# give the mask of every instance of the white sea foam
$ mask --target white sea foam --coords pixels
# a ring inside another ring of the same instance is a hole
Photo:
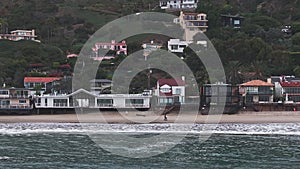
[[[13,124],[0,124],[0,134],[8,134],[12,135],[17,134],[30,134],[53,133],[83,134],[109,134],[107,133],[126,134],[150,133],[157,134],[163,133],[186,134],[217,134],[256,135],[262,135],[266,134],[271,135],[300,135],[300,123],[260,124],[221,124],[217,125],[207,124],[192,124],[194,125],[186,124],[131,124],[83,124],[61,123],[55,123],[51,124],[47,123],[17,123]]]

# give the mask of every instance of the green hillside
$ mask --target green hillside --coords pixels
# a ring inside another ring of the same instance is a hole
[[[197,12],[204,12],[208,14],[209,22],[209,28],[206,34],[211,40],[220,54],[226,70],[228,83],[239,83],[243,80],[241,74],[245,72],[256,72],[263,79],[271,75],[293,74],[300,77],[300,61],[299,57],[300,47],[300,0],[294,0],[211,0],[201,0],[198,6]],[[0,75],[1,82],[6,81],[10,81],[11,85],[20,85],[20,76],[15,72],[23,72],[29,64],[38,63],[52,64],[53,62],[68,63],[64,58],[67,52],[78,53],[82,46],[91,35],[103,25],[119,17],[138,12],[145,11],[153,11],[166,12],[157,8],[159,0],[47,0],[1,0],[0,5],[0,29],[2,33],[12,30],[19,29],[35,29],[43,44],[37,44],[29,42],[14,42],[0,41],[0,58],[2,61],[0,65],[3,71]],[[241,29],[235,29],[222,26],[220,20],[220,14],[239,14],[245,17],[245,22]],[[195,69],[198,82],[203,84],[207,79],[205,74],[201,73],[203,68],[198,68],[190,57],[187,51],[184,55],[190,63],[191,68]],[[292,34],[288,35],[281,32],[284,25],[292,25]],[[130,50],[140,49],[140,42],[131,42]],[[111,76],[110,70],[106,68],[105,73],[100,76],[103,78]],[[142,35],[140,41],[144,40]]]

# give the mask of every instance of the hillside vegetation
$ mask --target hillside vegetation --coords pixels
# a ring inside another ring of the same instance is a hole
[[[271,75],[293,74],[300,76],[300,21],[300,0],[201,0],[196,11],[208,13],[209,22],[209,28],[206,34],[211,40],[220,54],[226,70],[228,82],[235,84],[243,81],[242,73],[247,72],[256,72],[263,79]],[[82,46],[91,35],[102,26],[108,22],[125,15],[143,11],[153,11],[166,12],[157,8],[159,0],[49,0],[1,0],[0,5],[0,26],[2,34],[10,30],[21,29],[35,29],[43,44],[38,44],[31,42],[14,42],[0,41],[0,54],[1,64],[0,83],[6,82],[13,86],[22,86],[21,80],[24,73],[19,73],[25,71],[29,64],[38,63],[42,63],[50,65],[54,62],[66,63],[70,61],[64,59],[67,52],[74,53],[79,53]],[[239,14],[245,17],[245,22],[241,29],[235,29],[222,26],[220,20],[220,14]],[[201,73],[203,68],[199,68],[192,60],[189,53],[185,52],[184,56],[190,64],[191,68],[196,71],[197,80],[199,84],[207,82],[207,76]],[[280,31],[286,25],[292,25],[292,34],[287,35]],[[104,75],[99,73],[100,78],[111,77],[110,69],[106,68]],[[140,48],[139,42],[134,42],[130,47],[133,51]]]

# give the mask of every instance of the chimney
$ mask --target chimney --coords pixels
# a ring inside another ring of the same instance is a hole
[[[32,29],[32,36],[35,36],[35,31],[36,30]]]
[[[182,81],[186,82],[185,81],[185,76],[182,76]]]

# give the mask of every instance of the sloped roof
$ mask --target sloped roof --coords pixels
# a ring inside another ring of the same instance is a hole
[[[183,80],[179,79],[160,79],[158,80],[159,86],[162,86],[166,84],[170,86],[185,86],[185,82]]]
[[[58,80],[62,79],[61,78],[55,77],[25,77],[24,80],[24,82],[35,82],[44,83],[48,83]]]
[[[267,86],[273,87],[274,85],[274,84],[262,81],[263,80],[254,80],[247,82],[240,85],[241,86],[249,87],[256,86],[264,86],[269,87]]]
[[[72,93],[68,95],[68,97],[76,95],[80,93],[84,93],[91,96],[96,97],[98,96],[84,89],[79,89],[77,90]]]
[[[280,85],[283,87],[300,87],[300,82],[280,82]]]

